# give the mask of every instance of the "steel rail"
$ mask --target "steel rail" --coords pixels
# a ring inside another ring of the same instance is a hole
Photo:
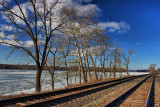
[[[149,104],[151,93],[153,90],[153,89],[155,78],[156,75],[155,75],[152,81],[148,94],[145,105],[145,107],[149,107]]]
[[[44,100],[29,104],[24,105],[23,107],[43,107],[47,105],[48,104],[55,105],[57,105],[53,103],[62,103],[68,101],[72,99],[78,98],[82,96],[88,95],[92,93],[94,93],[98,91],[100,91],[104,89],[109,88],[122,83],[135,79],[136,78],[131,78],[127,79],[114,82],[100,86],[95,87],[91,88],[84,90],[86,89],[72,93],[67,93],[70,95],[65,95],[61,97],[49,99],[48,100]]]
[[[102,107],[110,107],[116,104],[116,102],[120,100],[120,99],[124,97],[128,94],[132,92],[136,89],[144,82],[149,78],[153,75],[151,75],[147,77],[132,87],[119,96],[118,97],[111,101],[107,104]]]
[[[19,102],[25,102],[29,100],[34,100],[43,98],[51,96],[59,95],[67,93],[81,90],[90,88],[106,84],[113,83],[119,81],[123,81],[124,79],[124,81],[128,79],[133,79],[138,78],[143,76],[147,76],[145,75],[140,75],[138,76],[132,76],[127,78],[127,77],[119,79],[107,81],[102,82],[88,85],[75,87],[73,88],[64,89],[56,91],[44,93],[37,94],[31,95],[20,97],[8,99],[2,100],[0,100],[0,106],[2,106],[6,104],[15,104]]]

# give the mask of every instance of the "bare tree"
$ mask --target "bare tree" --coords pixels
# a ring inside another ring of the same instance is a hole
[[[61,29],[63,30],[61,31],[63,35],[72,36],[73,43],[72,41],[72,43],[76,48],[78,58],[79,66],[79,71],[81,75],[81,71],[82,71],[83,81],[85,82],[87,81],[85,77],[85,72],[82,59],[81,52],[81,48],[79,44],[79,30],[77,26],[76,28],[76,24],[78,24],[74,22],[77,22],[77,16],[78,18],[75,8],[71,9],[71,10],[66,8],[66,9],[63,10],[66,15],[68,19],[68,21],[66,25],[64,25]]]
[[[63,44],[62,40],[63,40],[62,36],[57,35],[53,38],[55,39],[52,39],[52,43],[51,47],[50,52],[52,56],[53,57],[49,57],[48,65],[46,62],[46,66],[50,74],[51,78],[51,84],[53,90],[54,88],[54,83],[55,79],[54,75],[55,77],[55,72],[58,67],[62,66],[62,61],[63,55],[60,55],[60,51],[62,47],[62,42]]]
[[[12,47],[13,47],[15,51],[16,49],[21,50],[31,57],[34,61],[36,65],[36,92],[42,91],[41,90],[41,75],[47,60],[47,58],[49,54],[51,46],[51,40],[54,36],[54,32],[64,23],[64,17],[56,12],[56,8],[57,10],[59,4],[60,4],[59,0],[56,0],[52,2],[48,2],[48,0],[30,0],[24,3],[20,2],[17,1],[19,0],[15,0],[11,2],[14,2],[15,6],[11,6],[3,1],[0,4],[2,8],[0,8],[0,12],[3,17],[4,17],[6,24],[12,25],[13,26],[15,30],[11,31],[13,35],[10,35],[10,40],[6,39],[9,35],[1,38],[0,42],[2,45],[6,45]]]
[[[98,47],[93,47],[92,50],[92,52],[89,52],[89,54],[92,64],[93,64],[94,72],[95,78],[94,76],[95,80],[98,80],[97,67],[96,63],[98,54],[97,50],[98,52]]]
[[[80,75],[82,72],[82,78],[84,82],[87,82],[87,74],[88,70],[90,73],[89,64],[89,57],[87,56],[90,56],[90,58],[93,64],[96,65],[96,63],[92,61],[95,61],[92,56],[93,55],[89,52],[90,50],[88,49],[96,45],[94,45],[90,43],[92,41],[93,44],[93,41],[96,41],[95,37],[97,36],[97,37],[101,35],[102,30],[95,25],[97,24],[96,17],[96,13],[92,13],[86,12],[86,14],[84,14],[84,13],[80,15],[78,14],[76,9],[74,7],[72,8],[66,8],[64,11],[64,12],[68,18],[68,22],[61,28],[62,30],[63,35],[68,35],[66,36],[72,37],[72,43],[71,43],[76,49],[75,53],[77,54],[79,65],[79,69]]]
[[[130,60],[130,57],[133,53],[134,55],[134,50],[128,49],[127,52],[129,53],[125,54],[126,53],[123,54],[124,62],[125,69],[127,73],[127,76],[129,76],[128,69],[129,64]]]
[[[111,65],[110,65],[111,69],[113,71],[113,76],[114,76],[114,78],[116,77],[117,68],[118,68],[117,65],[118,65],[118,54],[120,50],[120,48],[118,47],[118,44],[116,43],[116,41],[113,41],[113,43],[114,45],[110,48],[111,49],[110,60],[112,63],[109,63],[113,65],[113,67],[111,67]],[[111,61],[112,59],[113,61]],[[113,64],[112,63],[113,63]]]
[[[62,46],[60,50],[61,55],[62,54],[64,61],[65,62],[63,62],[65,67],[66,75],[67,86],[69,86],[69,69],[68,64],[67,57],[69,57],[69,53],[71,50],[71,45],[70,47],[71,43],[70,44],[71,40],[70,38],[65,38],[65,39],[60,42],[62,42]]]
[[[149,67],[149,72],[150,74],[155,73],[156,73],[155,66],[156,68],[156,64],[151,64]]]
[[[118,54],[117,60],[119,68],[119,76],[122,77],[122,73],[123,67],[122,68],[123,61],[122,57],[123,59],[123,50],[121,49],[119,49],[117,54]]]
[[[106,37],[104,33],[104,36],[101,35],[98,39],[97,37],[97,41],[100,46],[99,45],[99,50],[98,54],[99,52],[98,58],[100,62],[101,68],[101,78],[102,80],[102,76],[103,74],[105,79],[105,70],[106,72],[105,67],[107,60],[107,59],[109,48],[109,37]]]
[[[115,48],[114,51],[114,63],[113,67],[114,79],[116,75],[116,72],[117,68],[116,70],[117,62],[117,54],[118,48]]]
[[[110,60],[109,65],[110,73],[109,78],[113,77],[112,76],[113,69],[112,64],[113,66],[112,56],[110,56]]]

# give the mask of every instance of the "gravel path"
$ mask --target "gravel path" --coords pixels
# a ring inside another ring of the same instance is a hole
[[[66,102],[67,103],[60,104],[56,106],[58,107],[77,107],[81,106],[86,107],[99,107],[97,106],[101,107],[112,100],[114,98],[118,96],[122,93],[124,92],[133,86],[140,81],[146,77],[140,77],[142,78],[135,79],[131,81],[123,83],[119,85],[117,85],[113,87],[97,92],[84,97],[78,98],[74,100]]]
[[[155,79],[155,91],[154,89],[155,93],[154,98],[154,103],[155,107],[160,107],[160,74],[157,74],[156,78]]]
[[[139,87],[130,95],[122,102],[121,103],[123,104],[120,104],[120,107],[144,107],[145,105],[148,93],[153,79],[153,75],[151,79],[151,77],[145,81],[145,82],[140,85],[140,87]],[[119,107],[119,105],[117,106]]]

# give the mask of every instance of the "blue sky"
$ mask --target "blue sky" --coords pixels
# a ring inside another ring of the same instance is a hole
[[[135,50],[135,54],[131,58],[130,69],[146,69],[148,68],[150,64],[155,63],[157,64],[157,68],[159,68],[160,62],[160,0],[93,0],[92,3],[94,3],[99,6],[99,7],[102,11],[102,16],[100,17],[100,21],[114,21],[118,22],[122,21],[128,23],[129,27],[130,25],[130,30],[126,33],[122,33],[122,34],[115,32],[106,34],[108,35],[112,37],[110,38],[117,40],[121,48],[128,49],[126,48],[131,48]]]
[[[130,62],[129,69],[146,69],[148,68],[150,64],[155,63],[157,64],[157,68],[159,68],[160,62],[160,10],[160,0],[79,0],[84,2],[82,2],[84,6],[85,5],[92,4],[96,6],[100,9],[100,14],[99,21],[106,24],[105,25],[105,26],[108,30],[113,30],[112,32],[108,31],[107,35],[108,36],[110,36],[112,40],[116,40],[121,48],[126,49],[130,48],[135,50],[135,55],[131,56],[131,60]],[[4,46],[0,46],[1,51],[0,56],[0,63],[19,64],[23,62],[18,59],[19,55],[18,53],[14,53],[9,59],[10,60],[6,61],[7,51],[3,51]],[[107,28],[106,26],[113,25],[117,24],[121,27],[122,27],[122,32],[120,29],[116,29],[116,28],[112,29],[109,27]]]

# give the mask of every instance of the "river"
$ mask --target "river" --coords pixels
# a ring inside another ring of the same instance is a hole
[[[31,93],[35,91],[34,84],[35,83],[36,71],[34,70],[16,70],[0,69],[0,96],[7,95],[13,95],[23,93]],[[66,78],[65,71],[56,71],[55,74],[55,88],[62,88],[66,86]],[[41,79],[42,85],[42,90],[51,90],[50,81],[50,76],[48,72],[46,71],[44,71],[42,75],[42,81]],[[78,83],[79,81],[78,74],[76,80],[75,79],[76,73],[71,73],[70,76],[69,82],[73,84],[76,82]],[[136,75],[147,74],[146,72],[129,72],[130,75]],[[126,73],[123,73],[123,75],[126,75]],[[117,75],[118,77],[118,72]]]

